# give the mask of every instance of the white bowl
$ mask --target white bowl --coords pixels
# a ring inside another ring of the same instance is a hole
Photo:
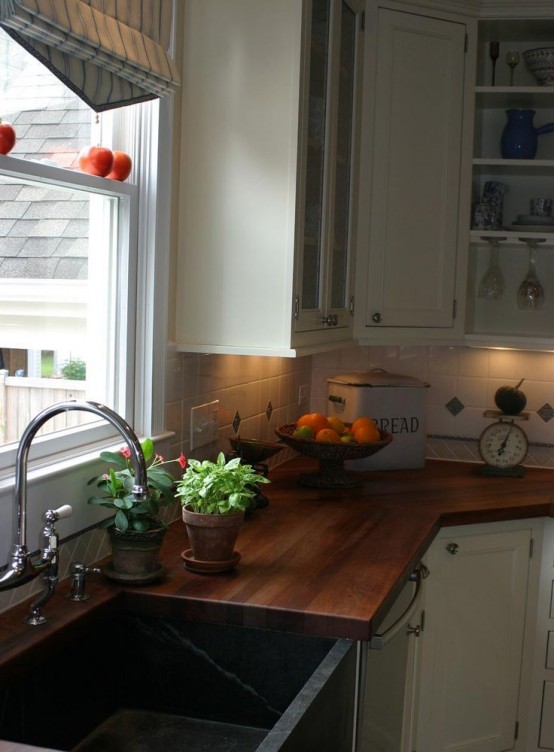
[[[523,56],[527,69],[533,74],[536,79],[538,84],[542,86],[554,86],[554,47],[546,47],[544,48],[537,48],[523,52]]]

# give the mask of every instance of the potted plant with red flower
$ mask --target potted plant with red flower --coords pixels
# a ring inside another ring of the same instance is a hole
[[[112,549],[112,560],[105,570],[105,574],[118,581],[142,583],[155,580],[163,571],[158,557],[167,528],[161,517],[161,508],[174,502],[175,479],[166,466],[176,461],[183,469],[186,465],[186,460],[182,454],[178,459],[166,462],[162,456],[156,453],[153,441],[149,438],[140,443],[147,467],[148,495],[144,498],[137,498],[133,492],[135,478],[128,447],[122,447],[118,452],[102,451],[99,457],[111,465],[107,471],[90,479],[87,485],[96,485],[100,495],[89,498],[88,503],[112,510],[114,515],[101,522],[100,526],[107,527]]]

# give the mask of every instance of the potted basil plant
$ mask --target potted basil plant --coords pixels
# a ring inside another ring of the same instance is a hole
[[[271,482],[255,471],[251,465],[241,463],[240,457],[227,460],[221,451],[215,462],[208,460],[201,461],[189,459],[184,475],[177,483],[176,494],[181,500],[183,520],[186,526],[191,548],[182,553],[186,567],[196,572],[220,572],[233,568],[241,557],[234,549],[237,536],[244,519],[245,512],[258,492],[258,484]]]

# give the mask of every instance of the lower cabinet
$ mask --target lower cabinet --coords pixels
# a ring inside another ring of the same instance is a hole
[[[532,597],[540,563],[531,560],[532,540],[539,535],[542,521],[519,520],[515,521],[443,528],[423,559],[431,575],[424,581],[421,605],[406,625],[380,652],[368,651],[364,695],[362,701],[359,752],[502,752],[506,750],[526,750],[523,733],[527,734],[527,710],[536,600]]]
[[[532,668],[532,680],[527,695],[529,699],[529,722],[524,744],[521,748],[527,752],[541,752],[545,750],[554,750],[554,518],[545,518],[542,540],[541,570],[538,584],[537,611],[533,658],[531,662]]]

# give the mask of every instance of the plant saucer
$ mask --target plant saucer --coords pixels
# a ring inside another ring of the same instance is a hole
[[[206,574],[223,572],[234,568],[239,561],[241,557],[239,552],[234,551],[231,559],[227,561],[204,561],[195,559],[192,554],[192,549],[187,549],[181,553],[184,563],[185,568],[197,573],[202,573]]]

